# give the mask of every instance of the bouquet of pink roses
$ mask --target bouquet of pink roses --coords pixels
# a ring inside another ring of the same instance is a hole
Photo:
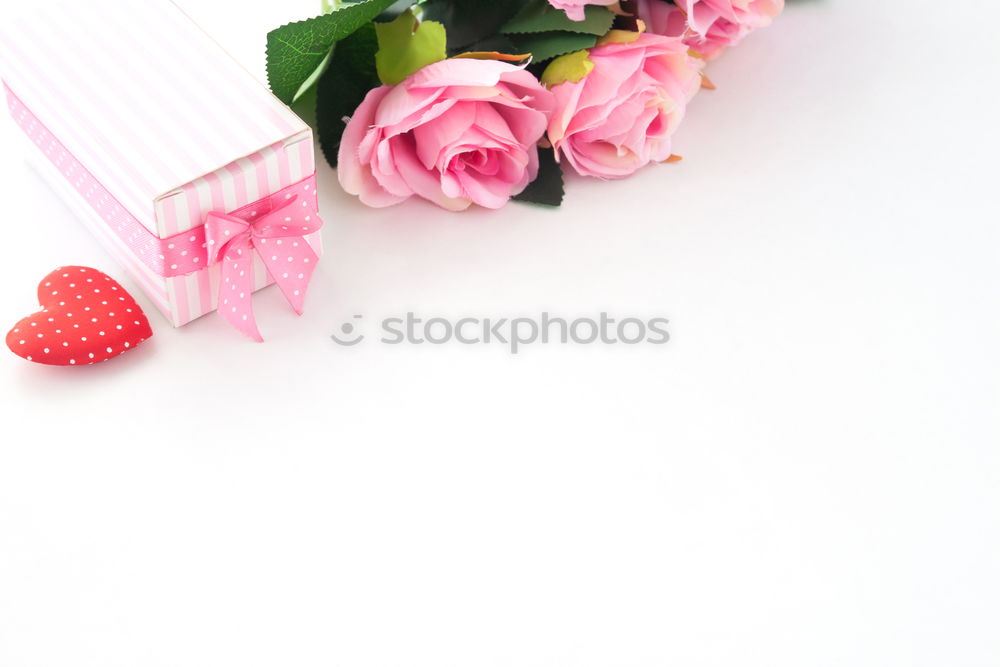
[[[683,119],[687,103],[707,82],[703,66],[756,28],[766,26],[784,8],[782,0],[421,0],[366,0],[327,6],[324,15],[280,27],[267,35],[267,72],[272,91],[316,126],[322,150],[344,188],[370,206],[389,206],[416,195],[453,211],[476,205],[497,209],[511,199],[558,205],[563,197],[562,169],[605,180],[625,177],[651,162],[673,161],[670,139]]]

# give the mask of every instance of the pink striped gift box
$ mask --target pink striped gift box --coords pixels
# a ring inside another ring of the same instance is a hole
[[[30,12],[0,27],[0,67],[10,114],[24,131],[30,160],[74,209],[94,235],[176,327],[216,309],[220,279],[219,263],[209,265],[204,226],[208,213],[250,210],[255,202],[287,192],[306,197],[315,209],[314,156],[311,130],[169,0],[146,0],[126,3],[119,0],[89,0],[85,2],[62,2]],[[253,290],[274,282],[257,251],[253,250]],[[322,252],[319,231],[302,235],[318,256]]]

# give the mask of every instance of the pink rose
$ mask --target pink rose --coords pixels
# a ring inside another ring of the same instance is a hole
[[[652,33],[670,37],[680,37],[691,51],[699,57],[710,60],[721,54],[725,47],[732,45],[743,35],[739,25],[720,19],[712,24],[705,36],[700,36],[690,29],[686,12],[680,7],[664,0],[636,0],[636,16],[643,21],[647,30]]]
[[[706,59],[716,58],[727,47],[735,45],[753,29],[766,26],[783,10],[784,0],[680,0],[676,6],[661,0],[637,0],[637,16],[643,20],[650,32],[670,36],[683,36],[690,49]]]
[[[544,133],[553,98],[527,70],[496,60],[449,59],[426,66],[395,86],[381,86],[370,91],[347,124],[338,153],[338,178],[346,191],[359,196],[365,204],[377,207],[390,206],[416,194],[449,210],[463,210],[473,203],[497,209],[534,179],[538,168],[537,143]]]
[[[564,10],[567,15],[571,20],[578,21],[584,20],[585,16],[585,5],[597,5],[608,6],[617,4],[619,0],[548,0],[549,4],[558,9]]]
[[[648,34],[624,33],[636,37],[630,42],[607,41],[589,50],[589,56],[594,68],[578,82],[567,81],[551,87],[557,105],[549,120],[548,135],[558,157],[564,157],[579,174],[604,178],[623,178],[652,161],[663,161],[671,156],[671,137],[683,117],[686,104],[700,88],[701,80],[695,60],[687,54],[687,47],[680,38]]]
[[[767,26],[783,10],[784,0],[680,0],[687,14],[689,26],[696,34],[705,37],[717,21],[723,20],[746,29],[753,29]]]
[[[635,0],[636,16],[644,22],[646,31],[655,34],[673,37],[684,37],[688,32],[687,15],[683,9],[665,0]]]

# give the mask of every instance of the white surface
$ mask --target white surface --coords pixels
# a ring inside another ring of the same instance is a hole
[[[328,249],[303,317],[296,318],[273,288],[255,298],[267,344],[245,342],[214,315],[175,331],[153,312],[154,339],[117,361],[93,368],[49,369],[0,354],[0,400],[5,432],[0,449],[0,662],[4,667],[152,665],[535,666],[993,666],[1000,662],[1000,464],[996,156],[998,152],[995,30],[1000,6],[969,1],[941,7],[914,0],[796,2],[780,21],[710,69],[719,90],[697,98],[676,142],[682,164],[651,168],[625,183],[572,182],[560,213],[520,206],[453,216],[417,202],[375,212],[341,193],[329,169],[321,172]],[[492,346],[334,346],[327,337],[358,312],[373,321],[410,310],[432,315],[667,315],[673,339],[666,347],[532,346],[516,357]],[[15,128],[0,121],[0,200],[5,201],[0,270],[4,322],[33,309],[35,280],[62,262],[89,264],[120,274],[72,216],[9,149]],[[184,2],[195,17],[258,74],[265,30],[293,17],[284,3]],[[296,2],[298,16],[310,14],[312,2]]]

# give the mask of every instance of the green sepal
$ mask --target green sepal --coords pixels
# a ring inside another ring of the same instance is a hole
[[[567,82],[578,82],[588,75],[594,68],[594,63],[590,58],[587,49],[563,55],[551,61],[542,73],[540,80],[547,88]]]
[[[378,42],[378,50],[374,58],[379,79],[386,85],[396,85],[415,72],[428,65],[447,58],[446,33],[443,25],[435,21],[418,21],[410,9],[391,22],[374,24]]]

